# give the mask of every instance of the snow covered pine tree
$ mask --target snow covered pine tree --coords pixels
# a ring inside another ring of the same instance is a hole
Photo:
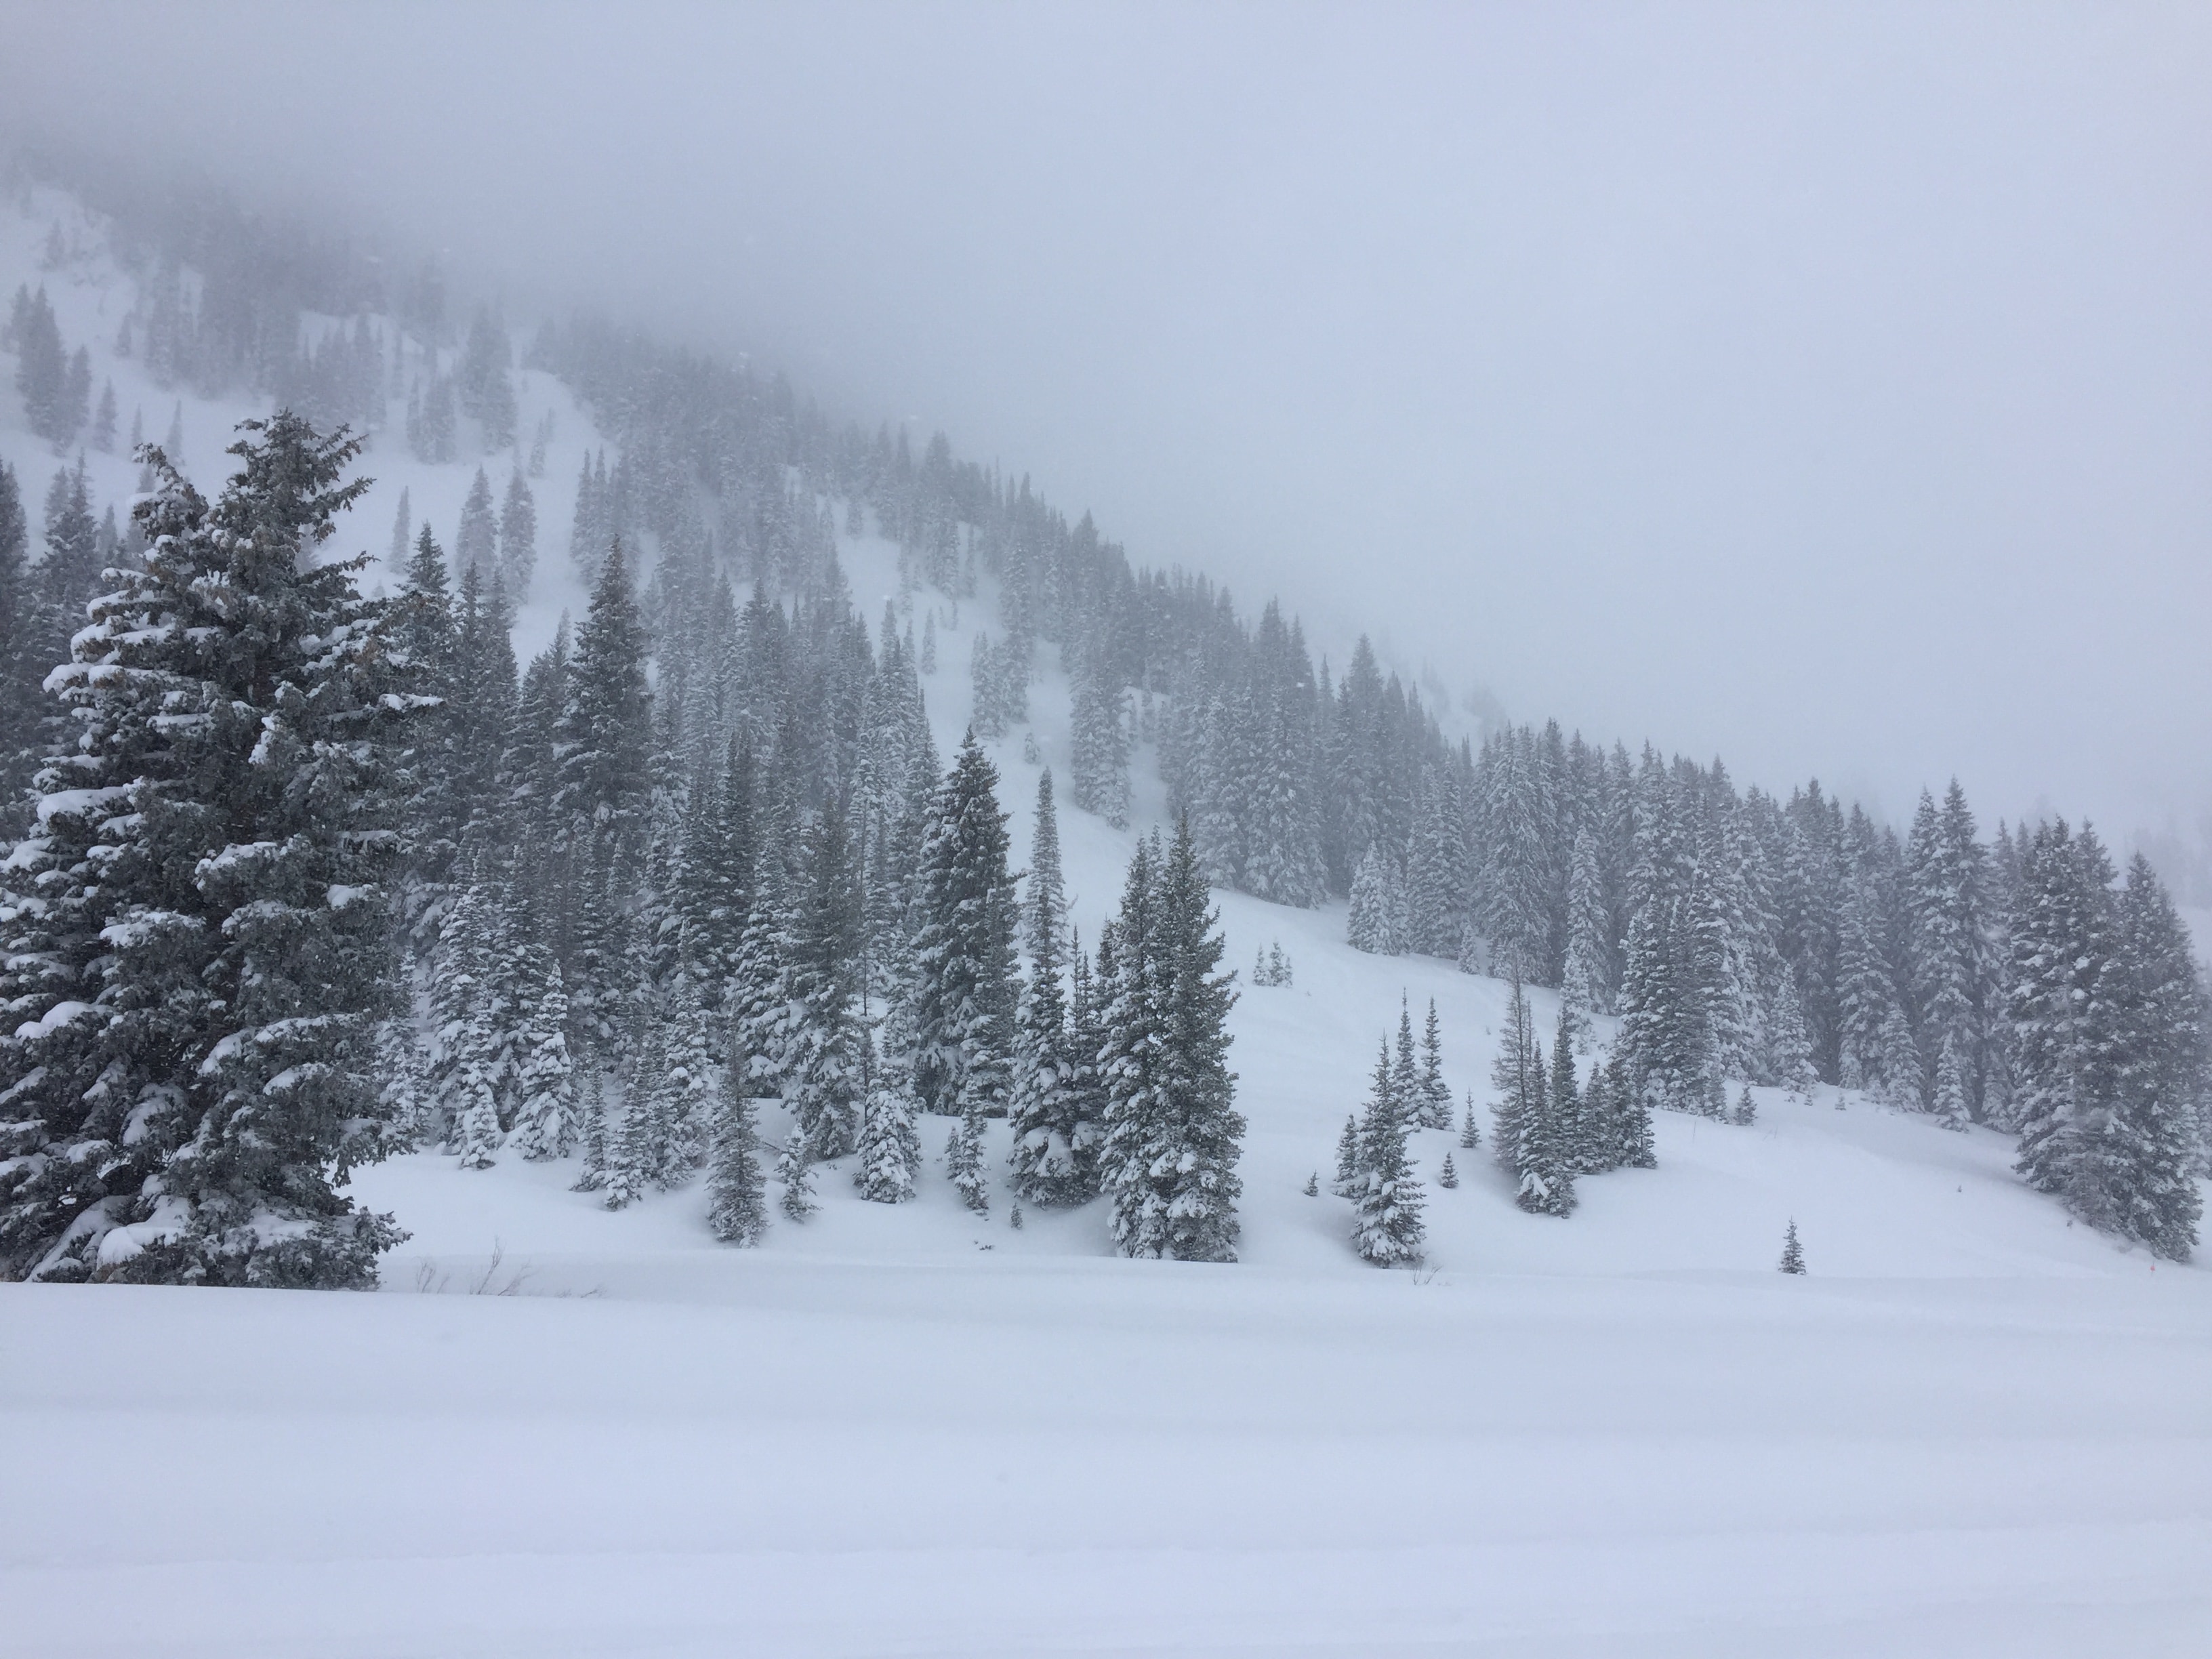
[[[100,600],[52,684],[79,721],[77,745],[40,775],[36,828],[9,861],[3,994],[12,1033],[0,1042],[0,1097],[10,1123],[0,1172],[0,1264],[12,1278],[353,1288],[374,1284],[376,1257],[403,1236],[390,1218],[366,1213],[338,1192],[349,1169],[386,1152],[391,1107],[375,1072],[377,1025],[396,1006],[398,981],[386,876],[397,807],[388,787],[398,732],[415,700],[404,658],[385,648],[389,606],[358,592],[365,557],[317,564],[312,557],[368,481],[340,482],[361,441],[283,413],[242,424],[238,471],[212,507],[155,451],[159,489],[136,509],[148,543],[143,565]]]
[[[1424,1192],[1407,1156],[1413,1105],[1394,1075],[1389,1043],[1385,1042],[1379,1054],[1358,1136],[1360,1170],[1354,1182],[1354,1243],[1363,1260],[1385,1267],[1419,1261],[1425,1239]]]
[[[1125,1255],[1220,1261],[1234,1261],[1241,1182],[1235,1173],[1245,1121],[1233,1108],[1235,1075],[1227,1069],[1226,1016],[1236,998],[1228,975],[1215,972],[1224,951],[1187,820],[1180,821],[1172,848],[1164,851],[1156,835],[1133,855],[1119,915],[1110,927],[1113,969],[1102,1062],[1107,1096],[1101,1184],[1113,1204],[1111,1227],[1116,1247]]]

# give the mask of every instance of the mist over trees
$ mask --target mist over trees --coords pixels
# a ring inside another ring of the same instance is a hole
[[[162,448],[127,529],[96,518],[82,465],[58,465],[34,538],[25,482],[0,468],[0,695],[15,850],[4,872],[0,1261],[11,1276],[359,1285],[397,1234],[337,1190],[347,1167],[400,1146],[441,1146],[467,1170],[507,1158],[578,1160],[578,1185],[613,1208],[705,1176],[717,1236],[742,1245],[811,1212],[815,1166],[849,1159],[863,1197],[903,1202],[937,1148],[963,1203],[988,1211],[984,1124],[1010,1119],[1012,1193],[1033,1208],[1102,1201],[1126,1255],[1234,1260],[1242,1135],[1225,1022],[1234,1000],[1208,888],[1304,908],[1343,901],[1354,947],[1433,957],[1516,981],[1490,1146],[1525,1210],[1568,1215],[1577,1176],[1650,1163],[1654,1111],[1727,1115],[1729,1084],[1860,1089],[1899,1109],[2020,1133],[2021,1174],[2086,1221],[2177,1259],[2193,1248],[2208,1133],[2203,990],[2171,899],[2141,859],[2121,878],[2086,827],[1979,825],[1955,783],[1899,833],[1809,782],[1778,799],[1710,765],[1528,725],[1456,738],[1363,640],[1340,668],[1272,603],[1250,617],[1203,574],[1139,568],[1091,521],[932,440],[831,421],[787,385],[586,317],[537,330],[520,361],[572,388],[611,441],[586,462],[563,549],[590,601],[542,653],[517,660],[512,617],[542,556],[505,325],[488,308],[459,323],[434,266],[398,283],[356,255],[204,204],[120,233],[141,290],[130,342],[163,387],[264,398],[285,411],[246,430],[212,505]],[[1124,827],[1137,761],[1156,766],[1175,830],[1138,842],[1117,912],[1088,953],[1065,929],[1050,781],[1034,805],[1037,856],[1013,872],[988,739],[1022,726],[1040,659],[1056,658],[1073,693],[1069,805]],[[514,448],[503,487],[479,468],[449,546],[401,514],[402,591],[363,598],[360,561],[313,562],[358,489],[352,431],[390,433],[424,462]],[[1339,1158],[1361,1255],[1381,1264],[1419,1259],[1425,1196],[1405,1143],[1452,1113],[1414,1060],[1410,1018]],[[94,422],[89,385],[38,290],[12,306],[7,338],[33,429],[65,452]],[[997,611],[969,663],[976,724],[947,769],[929,735],[921,683],[935,640],[916,595],[981,605]],[[872,625],[852,604],[837,542],[862,529],[896,544],[902,597]],[[1547,1052],[1519,985],[1561,992]],[[772,1105],[794,1125],[779,1146],[758,1139]]]

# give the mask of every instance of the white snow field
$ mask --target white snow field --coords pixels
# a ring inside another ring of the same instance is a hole
[[[1570,1220],[1521,1214],[1486,1152],[1419,1135],[1431,1230],[1427,1268],[1380,1273],[1352,1257],[1344,1201],[1307,1195],[1401,1006],[1438,1003],[1449,1078],[1483,1108],[1504,987],[1430,960],[1363,957],[1342,944],[1343,909],[1297,913],[1220,895],[1232,966],[1279,939],[1297,969],[1290,988],[1246,988],[1232,1020],[1247,1137],[1242,1262],[1209,1267],[1114,1260],[1101,1211],[972,1218],[943,1181],[940,1121],[916,1202],[868,1206],[835,1168],[819,1175],[820,1213],[746,1252],[713,1243],[696,1185],[611,1214],[570,1188],[575,1167],[506,1161],[480,1174],[422,1153],[360,1173],[355,1190],[413,1230],[374,1296],[1,1285],[0,1653],[91,1656],[951,1655],[1985,1656],[2212,1654],[2212,1274],[2116,1248],[2018,1183],[2004,1138],[1945,1131],[1825,1089],[1812,1106],[1761,1091],[1754,1127],[1662,1119],[1656,1169],[1589,1178]],[[522,430],[554,406],[561,425],[538,499],[544,582],[521,621],[526,651],[577,600],[565,557],[573,477],[592,429],[561,388],[524,376]],[[158,437],[174,403],[105,354],[128,280],[100,261],[47,279],[71,348],[92,331],[96,368]],[[335,550],[384,550],[400,486],[447,541],[476,460],[430,469],[380,446],[363,463],[380,483]],[[1131,838],[1066,806],[1060,821],[1075,920],[1087,942],[1117,896]],[[969,644],[990,606],[967,602],[927,691],[947,758],[966,712]],[[0,212],[0,283],[29,276],[58,198]],[[0,452],[21,473],[34,519],[55,459],[24,432],[9,381],[0,393]],[[209,488],[223,427],[250,410],[185,402],[186,462]],[[1018,735],[996,748],[1019,860],[1036,781]],[[1032,692],[1041,751],[1065,779],[1066,686],[1054,671]],[[872,626],[892,582],[890,549],[866,542],[847,553],[856,601]],[[94,456],[95,509],[130,487],[128,464]],[[1162,810],[1148,754],[1137,762],[1139,821]],[[1811,1275],[1774,1271],[1794,1218]],[[1449,1149],[1463,1184],[1433,1184]]]

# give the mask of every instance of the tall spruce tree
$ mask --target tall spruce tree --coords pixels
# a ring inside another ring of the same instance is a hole
[[[1435,999],[1430,999],[1421,1042],[1421,1062],[1417,1084],[1418,1127],[1447,1131],[1452,1127],[1452,1099],[1442,1073],[1440,1027]]]
[[[518,602],[528,597],[535,571],[537,522],[534,496],[520,466],[512,471],[498,524],[498,568],[508,592]]]
[[[1571,1013],[1577,1048],[1588,1048],[1593,1015],[1612,1012],[1611,933],[1597,841],[1593,827],[1586,823],[1578,828],[1570,858],[1567,896],[1567,935],[1562,987],[1563,1004]]]
[[[2118,1230],[2165,1258],[2185,1261],[2194,1249],[2203,1201],[2195,1173],[2197,1132],[2207,1094],[2205,996],[2186,928],[2148,861],[2139,853],[2130,861],[2118,905],[2121,1069],[2112,1154],[2123,1165]]]
[[[1382,1045],[1357,1138],[1357,1166],[1348,1183],[1354,1205],[1353,1242],[1362,1258],[1379,1267],[1419,1261],[1425,1241],[1425,1195],[1407,1156],[1411,1123],[1407,1102],[1395,1075],[1388,1041]]]
[[[41,682],[47,667],[40,656],[38,605],[28,556],[27,523],[16,474],[0,462],[0,834],[10,834],[22,827],[15,806],[34,773],[41,748],[33,737],[42,712]]]
[[[391,795],[394,746],[416,694],[386,639],[390,607],[359,593],[363,558],[314,562],[366,481],[343,482],[361,442],[284,413],[242,424],[238,471],[211,506],[161,457],[159,491],[136,508],[148,543],[143,564],[100,601],[52,684],[79,722],[76,744],[41,775],[37,828],[8,861],[6,1001],[14,1030],[0,1042],[0,1090],[10,1122],[0,1179],[0,1262],[10,1277],[353,1288],[374,1283],[376,1257],[402,1236],[390,1218],[366,1213],[339,1191],[349,1170],[386,1149],[391,1109],[376,1070],[377,1030],[397,1005],[398,978],[386,878],[398,808]]]
[[[1565,1155],[1549,1075],[1522,984],[1515,979],[1500,1036],[1500,1050],[1492,1073],[1498,1093],[1492,1140],[1493,1156],[1514,1182],[1516,1204],[1530,1212],[1566,1215],[1574,1206],[1573,1170]]]
[[[863,1198],[874,1202],[899,1203],[913,1197],[922,1151],[915,1123],[915,1106],[903,1079],[878,1068],[878,1079],[865,1102],[854,1182]]]
[[[1010,1114],[1010,1174],[1017,1200],[1041,1206],[1081,1201],[1095,1194],[1097,1124],[1084,1114],[1086,1102],[1078,1082],[1078,1060],[1060,971],[1065,904],[1051,772],[1047,769],[1040,777],[1024,916],[1025,940],[1030,960],[1029,980],[1017,1016],[1016,1076]]]
[[[1117,1249],[1126,1255],[1233,1261],[1241,1181],[1236,1173],[1245,1121],[1233,1108],[1235,1075],[1228,1070],[1226,1016],[1235,1000],[1231,975],[1216,972],[1225,945],[1218,933],[1187,818],[1169,849],[1141,842],[1133,860],[1112,938],[1115,982],[1105,1022],[1109,1035],[1103,1063],[1108,1095],[1101,1182],[1112,1201],[1111,1229]]]
[[[454,540],[454,554],[457,568],[465,576],[472,573],[479,582],[488,588],[497,568],[498,535],[490,485],[483,468],[478,467],[462,507]]]
[[[842,805],[833,796],[807,823],[802,834],[803,874],[786,949],[787,1028],[782,1052],[792,1110],[812,1158],[830,1159],[852,1152],[860,1144],[863,1103],[867,1094],[866,1036],[860,1021],[860,892]]]
[[[2092,1185],[2102,1168],[2093,1150],[2100,1118],[2111,1097],[2116,1054],[2113,941],[2107,896],[2112,872],[2100,844],[2087,831],[2078,838],[2063,819],[2039,825],[2022,859],[2012,927],[2013,957],[2008,988],[2008,1012],[2018,1035],[2022,1122],[2020,1169],[2032,1184],[2075,1202],[2075,1187],[2090,1217],[2100,1216],[2106,1206]]]
[[[970,731],[935,797],[921,858],[919,925],[915,936],[915,1093],[924,1110],[963,1116],[971,1104],[984,1115],[1004,1115],[1011,1091],[1013,1063],[1013,1018],[1018,993],[1013,942],[1017,895],[1007,868],[1007,837],[995,793],[998,775]]]
[[[1117,830],[1127,826],[1130,789],[1128,746],[1121,688],[1100,647],[1082,653],[1075,679],[1072,719],[1073,764],[1071,769],[1073,799],[1079,809],[1099,815]]]
[[[765,1192],[765,1174],[760,1154],[754,1100],[744,1086],[745,1056],[741,1047],[733,1044],[719,1092],[708,1177],[708,1224],[719,1241],[742,1246],[757,1245],[766,1232],[769,1218]]]
[[[530,992],[517,1032],[519,1062],[515,1083],[517,1102],[511,1144],[528,1160],[567,1158],[577,1140],[579,1127],[574,1070],[567,1036],[569,1007],[558,962],[543,940],[531,935],[518,949],[520,975]]]

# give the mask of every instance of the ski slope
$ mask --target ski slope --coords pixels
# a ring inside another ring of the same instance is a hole
[[[911,1205],[863,1204],[837,1165],[818,1173],[819,1212],[744,1252],[714,1243],[696,1184],[611,1214],[569,1188],[575,1166],[502,1162],[480,1173],[426,1152],[360,1172],[355,1191],[411,1230],[375,1296],[0,1285],[0,1409],[10,1453],[0,1526],[0,1652],[75,1656],[1138,1655],[2203,1655],[2212,1641],[2212,1274],[2118,1248],[2020,1186],[2003,1137],[1949,1133],[1825,1088],[1809,1106],[1762,1091],[1753,1127],[1663,1118],[1656,1168],[1585,1179],[1571,1219],[1522,1215],[1486,1156],[1433,1131],[1416,1137],[1429,1193],[1429,1265],[1378,1273],[1351,1254],[1348,1205],[1324,1192],[1337,1135],[1401,1006],[1439,1007],[1449,1080],[1483,1107],[1505,988],[1427,959],[1364,957],[1342,944],[1343,908],[1300,913],[1219,894],[1232,966],[1279,939],[1295,963],[1291,987],[1245,989],[1231,1021],[1247,1139],[1239,1264],[1126,1263],[1108,1253],[1103,1211],[971,1216],[942,1179],[943,1120],[924,1122],[930,1166]],[[521,431],[553,407],[557,434],[538,494],[541,581],[520,621],[526,653],[579,599],[565,566],[572,478],[597,434],[559,386],[523,376]],[[47,282],[64,332],[159,438],[174,402],[105,354],[128,279],[100,260]],[[1132,842],[1164,808],[1143,753],[1132,833],[1060,805],[1073,919],[1089,942],[1116,899]],[[400,487],[447,543],[476,461],[422,467],[391,445],[363,462],[380,481],[336,546],[383,551]],[[947,759],[967,717],[969,646],[990,605],[940,606],[931,714]],[[1048,646],[1031,696],[1042,758],[1066,778],[1067,690]],[[10,382],[0,392],[0,442],[36,513],[55,459],[24,432]],[[1018,733],[994,748],[1018,863],[1025,859],[1036,778]],[[893,549],[862,539],[843,552],[856,603],[872,627],[896,582]],[[0,284],[31,276],[55,198],[23,218],[0,206]],[[186,463],[204,486],[235,408],[185,401]],[[93,456],[96,509],[131,487],[128,462]],[[1793,1218],[1812,1268],[1802,1280],[1773,1271]],[[1449,1149],[1462,1184],[1433,1185]]]

